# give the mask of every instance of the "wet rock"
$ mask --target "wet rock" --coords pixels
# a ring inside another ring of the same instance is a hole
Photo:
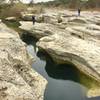
[[[30,57],[27,52],[26,48],[26,44],[21,41],[19,36],[18,33],[10,29],[5,25],[2,23],[0,23],[0,100],[43,100],[43,97],[45,88],[47,81],[40,75],[31,68],[30,63],[35,58],[30,58]]]

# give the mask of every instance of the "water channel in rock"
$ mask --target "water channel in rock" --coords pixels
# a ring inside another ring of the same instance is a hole
[[[83,75],[81,75],[74,65],[70,64],[66,64],[58,65],[54,63],[49,55],[44,51],[39,51],[38,47],[36,45],[37,40],[31,36],[29,36],[26,34],[24,34],[22,38],[23,41],[27,43],[27,49],[30,54],[34,57],[36,61],[32,64],[33,69],[34,69],[45,78],[46,78],[48,82],[44,95],[44,100],[87,100],[86,97],[87,89],[86,85],[87,86],[90,84],[86,84],[84,85],[80,83],[86,83],[86,77]],[[84,80],[81,80],[81,78],[84,78]]]

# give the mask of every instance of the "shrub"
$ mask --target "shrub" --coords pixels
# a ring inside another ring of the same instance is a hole
[[[2,8],[0,12],[0,17],[2,18],[14,16],[16,17],[20,17],[21,16],[21,12],[25,11],[27,9],[27,5],[20,3],[19,3],[12,5],[11,7],[11,5],[4,7],[6,6],[2,7]]]

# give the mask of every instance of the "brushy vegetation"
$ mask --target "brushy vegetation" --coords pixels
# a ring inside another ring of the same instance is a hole
[[[88,2],[83,2],[80,0],[53,0],[55,1],[50,1],[46,3],[44,3],[45,6],[49,7],[53,6],[51,7],[55,7],[68,8],[73,8],[74,9],[80,7],[86,9],[88,8],[89,9],[93,8],[91,9],[95,8],[93,9],[99,9],[100,7],[100,0],[88,0]]]
[[[16,3],[12,5],[6,4],[4,4],[0,6],[0,18],[3,19],[7,18],[8,17],[13,17],[11,16],[19,18],[21,17],[21,13],[23,12],[36,14],[41,13],[45,12],[44,11],[43,7],[41,6],[43,5],[35,5],[35,4],[31,6],[27,4],[20,3]]]
[[[21,16],[21,12],[25,11],[27,9],[27,5],[20,3],[16,3],[18,4],[10,5],[5,4],[1,6],[0,15],[1,18],[9,17],[13,16],[20,17]]]

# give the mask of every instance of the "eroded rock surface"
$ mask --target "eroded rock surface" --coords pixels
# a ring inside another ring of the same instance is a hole
[[[63,22],[59,23],[56,21],[52,23],[53,22],[48,21],[43,23],[37,23],[33,26],[32,24],[31,27],[32,28],[25,28],[24,26],[26,22],[22,22],[20,28],[26,30],[34,36],[39,39],[39,43],[38,41],[37,46],[45,50],[50,54],[54,61],[60,64],[63,63],[73,63],[78,69],[96,80],[100,82],[100,35],[100,23],[99,25],[100,19],[100,13],[98,12],[84,12],[83,11],[82,16],[79,17],[71,12],[67,14],[61,13],[60,11],[62,21]],[[100,90],[99,88],[96,92],[94,89],[94,93],[91,89],[88,93],[88,96],[95,96],[99,95],[100,97]],[[54,17],[49,17],[49,20],[50,18],[52,19]],[[56,14],[55,16],[59,15],[60,14]],[[28,26],[28,25],[29,24],[25,25]],[[53,14],[52,16],[54,16]],[[32,23],[31,21],[30,23]],[[55,21],[55,18],[54,19]]]
[[[26,48],[26,44],[22,42],[17,32],[14,31],[10,29],[4,24],[1,21],[0,24],[0,100],[43,100],[43,97],[46,84],[47,83],[45,79],[32,69],[30,65],[31,65],[32,60],[34,60],[34,58],[31,58],[27,52]]]

